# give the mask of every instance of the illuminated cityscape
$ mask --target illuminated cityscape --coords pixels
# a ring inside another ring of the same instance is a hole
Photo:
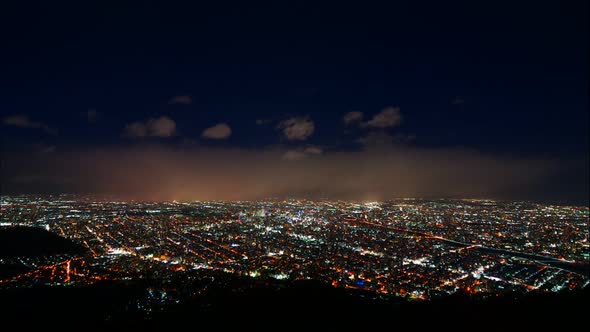
[[[101,331],[273,330],[354,331],[441,330],[546,330],[551,323],[559,331],[582,327],[590,298],[590,124],[588,85],[590,1],[456,1],[307,2],[278,0],[270,3],[201,1],[79,2],[74,5],[52,1],[11,3],[0,10],[2,29],[0,92],[0,320],[1,329]]]
[[[68,195],[46,196],[2,196],[0,229],[21,226],[41,228],[72,240],[87,249],[86,255],[63,254],[32,258],[16,257],[0,260],[0,265],[23,265],[27,271],[0,280],[0,289],[23,288],[39,285],[68,287],[93,284],[101,280],[139,280],[157,277],[161,282],[136,302],[138,309],[149,311],[196,296],[201,289],[195,288],[182,292],[167,281],[195,277],[188,272],[213,271],[256,279],[299,280],[309,279],[322,281],[334,287],[367,291],[376,298],[398,297],[419,300],[430,300],[459,292],[489,296],[505,293],[554,292],[583,289],[590,284],[587,263],[590,255],[588,207],[551,206],[522,202],[503,202],[487,200],[432,200],[404,199],[381,202],[316,201],[304,200],[241,202],[137,202],[109,201]]]

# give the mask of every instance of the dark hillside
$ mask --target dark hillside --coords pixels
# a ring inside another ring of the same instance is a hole
[[[25,227],[6,227],[0,229],[0,258],[21,257],[35,257],[60,254],[83,254],[87,251],[84,247],[73,242],[41,228]]]

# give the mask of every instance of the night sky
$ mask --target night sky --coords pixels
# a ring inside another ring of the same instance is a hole
[[[0,56],[0,111],[2,148],[1,193],[101,193],[143,199],[257,199],[269,197],[297,197],[351,199],[386,199],[398,197],[465,197],[532,200],[587,205],[589,173],[588,52],[588,4],[584,1],[485,1],[410,3],[371,6],[361,1],[355,6],[277,1],[272,5],[185,6],[168,2],[88,5],[58,9],[52,2],[39,7],[1,9],[2,49]]]

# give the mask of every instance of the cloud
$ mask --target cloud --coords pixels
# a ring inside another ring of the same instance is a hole
[[[289,150],[284,153],[282,158],[286,160],[300,160],[313,156],[323,155],[323,151],[321,148],[313,146],[312,146],[301,149],[295,149]]]
[[[157,118],[150,118],[145,122],[137,121],[127,125],[124,130],[124,136],[136,138],[149,137],[170,137],[175,135],[176,129],[176,125],[175,121],[165,116]]]
[[[227,139],[231,136],[232,132],[230,126],[225,123],[221,123],[214,126],[208,128],[203,131],[201,135],[202,138],[220,140]]]
[[[362,124],[363,127],[382,128],[388,128],[398,126],[401,122],[402,118],[399,107],[386,107],[380,112],[374,115],[372,119]]]
[[[93,123],[91,122],[96,122],[99,116],[99,112],[93,109],[89,109],[86,113],[87,119],[87,121]]]
[[[169,104],[185,105],[189,105],[192,104],[193,100],[191,96],[187,95],[180,95],[173,97],[169,102]]]
[[[170,137],[174,135],[176,130],[176,124],[173,120],[165,116],[155,119],[151,119],[147,122],[147,126],[150,136],[159,137]]]
[[[306,117],[295,117],[282,121],[277,128],[281,129],[285,137],[289,140],[305,140],[311,136],[315,132],[315,127],[314,122],[310,119]]]
[[[363,118],[363,114],[362,112],[354,111],[353,112],[349,112],[344,115],[342,119],[345,124],[348,125],[352,124],[353,123],[361,122]]]
[[[23,128],[37,128],[42,129],[46,132],[53,135],[57,134],[56,130],[41,122],[33,121],[29,119],[27,115],[15,115],[11,116],[6,116],[3,120],[4,125],[13,126]]]
[[[170,147],[151,143],[149,146],[62,148],[48,154],[32,154],[26,151],[18,151],[3,157],[3,166],[0,171],[5,192],[17,191],[86,192],[111,194],[125,198],[171,200],[246,200],[273,197],[299,197],[368,200],[382,200],[400,197],[452,197],[514,199],[539,199],[554,194],[557,185],[570,195],[575,192],[579,201],[588,197],[588,160],[581,164],[577,161],[554,158],[539,158],[493,154],[458,148],[419,148],[401,144],[353,151],[333,151],[318,158],[312,155],[296,159],[306,152],[302,149],[297,153],[288,153],[289,149],[278,147],[260,150],[195,146]],[[25,186],[11,183],[8,179],[31,176],[54,179],[68,178],[71,182],[49,183],[32,181]]]

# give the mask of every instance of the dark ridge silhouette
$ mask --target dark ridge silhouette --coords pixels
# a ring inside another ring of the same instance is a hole
[[[180,304],[167,306],[164,310],[147,313],[138,311],[130,303],[145,296],[154,281],[108,281],[84,287],[38,287],[0,291],[0,310],[7,321],[16,321],[28,326],[71,328],[106,328],[110,330],[161,330],[180,329],[188,326],[193,330],[202,330],[206,326],[241,329],[254,327],[258,330],[278,330],[289,327],[302,328],[313,326],[342,329],[387,326],[387,330],[398,330],[403,328],[450,327],[456,330],[472,330],[482,326],[502,329],[558,327],[562,329],[578,326],[586,320],[589,290],[556,294],[536,293],[524,294],[509,294],[498,297],[472,296],[465,294],[458,294],[426,302],[417,302],[399,298],[377,299],[372,293],[335,288],[318,281],[287,281],[259,280],[216,273],[214,283],[189,281],[183,277],[175,281],[174,287],[195,287],[200,290],[204,284],[210,284],[206,291]],[[194,273],[189,276],[195,277],[202,273]]]
[[[54,255],[70,255],[77,256],[84,255],[88,253],[87,249],[83,246],[41,228],[25,227],[2,227],[0,230],[0,258],[5,261],[0,263],[0,279],[9,278],[28,271],[32,268],[16,260],[10,258],[23,257],[33,258]]]
[[[181,326],[204,322],[222,322],[227,327],[238,327],[251,326],[269,330],[281,326],[320,326],[344,328],[370,326],[388,326],[387,331],[403,328],[452,327],[461,330],[481,326],[502,328],[559,326],[563,328],[584,322],[590,293],[590,289],[574,292],[566,292],[557,294],[537,293],[496,296],[483,295],[477,296],[461,293],[424,302],[397,298],[378,298],[370,292],[345,290],[317,281],[274,282],[269,281],[265,284],[259,283],[244,290],[247,280],[223,281],[227,284],[233,282],[242,287],[237,290],[234,286],[222,288],[214,287],[200,297],[152,316],[149,323],[151,327]]]
[[[82,255],[88,252],[86,248],[72,241],[40,228],[28,227],[4,227],[0,229],[0,258],[23,257],[37,257],[50,255],[65,254]]]
[[[126,312],[126,306],[132,299],[140,297],[146,289],[139,283],[109,282],[108,281],[86,286],[70,287],[52,287],[40,286],[29,288],[21,288],[0,290],[0,310],[4,321],[13,321],[24,327],[59,327],[67,330],[77,328],[85,330],[97,324],[106,324],[111,315],[122,312],[131,317],[132,313]],[[88,325],[79,325],[83,323]]]
[[[30,268],[22,264],[18,263],[0,263],[0,279],[6,279],[30,271]]]

